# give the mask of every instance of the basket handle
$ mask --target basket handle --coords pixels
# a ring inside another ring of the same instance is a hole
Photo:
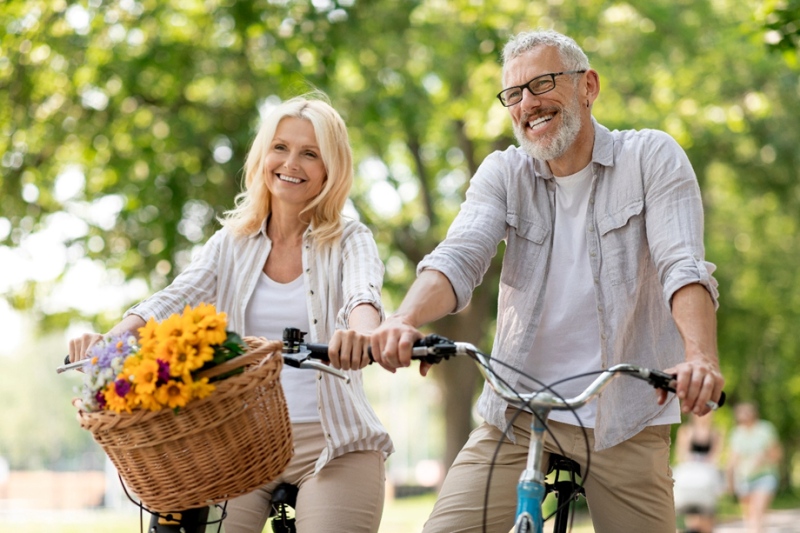
[[[245,337],[244,340],[250,349],[245,353],[218,365],[198,373],[196,378],[213,378],[231,371],[271,357],[276,353],[281,351],[283,344],[281,341],[271,341],[261,337]]]

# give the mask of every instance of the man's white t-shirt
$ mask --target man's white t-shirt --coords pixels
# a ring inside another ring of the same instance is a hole
[[[586,241],[586,216],[590,194],[592,175],[591,164],[574,175],[556,178],[555,215],[552,252],[545,291],[542,317],[531,351],[524,368],[526,374],[538,380],[534,383],[524,377],[520,380],[521,388],[528,391],[535,390],[581,373],[601,370],[602,366],[596,298]],[[598,375],[594,374],[554,385],[553,390],[567,399],[583,391]],[[596,412],[596,400],[577,411],[585,427],[594,427]],[[566,411],[552,411],[549,419],[577,425],[574,415]]]

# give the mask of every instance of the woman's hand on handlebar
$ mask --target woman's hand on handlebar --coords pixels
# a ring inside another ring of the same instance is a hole
[[[347,370],[355,370],[363,368],[370,363],[369,350],[371,336],[352,330],[336,330],[328,345],[328,356],[331,366],[338,369]]]
[[[91,332],[90,333],[86,333],[69,341],[69,362],[73,362],[87,358],[89,349],[95,344],[103,338],[103,335]]]
[[[372,355],[374,360],[384,368],[393,373],[399,368],[410,366],[412,359],[412,349],[415,341],[424,337],[419,330],[403,321],[402,317],[394,315],[385,320],[383,324],[374,331],[371,337]],[[425,376],[431,364],[420,362],[420,374]]]

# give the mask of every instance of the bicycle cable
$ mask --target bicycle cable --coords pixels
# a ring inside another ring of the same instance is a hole
[[[522,406],[517,407],[515,412],[508,421],[494,452],[491,460],[487,477],[487,483],[484,495],[484,501],[482,517],[482,525],[483,533],[486,533],[488,517],[489,498],[494,467],[505,437],[513,432],[513,425],[521,414],[526,411],[524,407],[530,407],[530,400],[526,401],[522,396],[501,377],[472,354],[473,359],[480,365],[493,374],[498,381],[516,394]],[[488,354],[478,351],[483,356],[489,360],[516,372],[541,386],[543,390],[547,390],[562,401],[566,401],[564,397],[552,389],[552,387],[566,380],[561,380],[553,384],[548,385],[518,369]],[[536,417],[544,425],[547,432],[553,440],[561,455],[566,456],[565,450],[546,423],[534,409],[530,409],[530,414]],[[588,453],[588,435],[574,409],[570,408],[579,424],[582,430]],[[571,482],[579,488],[573,492],[573,496],[579,493],[579,490],[583,488],[583,482],[577,484],[573,472],[571,472]],[[543,520],[550,520],[561,508],[557,507],[556,511]],[[584,375],[578,375],[567,379],[576,379]],[[571,512],[574,516],[574,507]]]
[[[474,360],[488,371],[492,373],[499,382],[514,392],[523,405],[517,407],[516,411],[508,421],[491,459],[484,499],[484,506],[482,524],[483,532],[486,533],[488,515],[489,495],[494,467],[505,437],[513,431],[513,425],[522,412],[527,412],[525,407],[529,408],[532,416],[540,417],[530,406],[530,400],[527,401],[502,378],[487,365],[483,364],[478,358],[473,356]],[[537,384],[566,404],[566,399],[552,388],[558,385],[579,378],[601,374],[606,371],[601,370],[582,373],[559,380],[548,385],[519,369],[503,361],[482,352],[477,352],[492,362],[509,369]],[[575,472],[570,471],[570,481],[575,488],[570,498],[574,498],[584,490],[584,484],[590,471],[591,453],[588,432],[577,413],[577,409],[568,406],[567,410],[571,412],[575,418],[581,431],[586,449],[586,465],[581,477],[580,483],[576,482]],[[544,421],[539,418],[560,454],[565,457],[567,456],[562,446],[551,430]],[[555,511],[542,520],[548,521],[562,509],[558,506]],[[575,510],[573,505],[570,515],[570,530],[573,524]],[[569,505],[568,501],[561,505]],[[544,464],[539,466],[544,468]]]

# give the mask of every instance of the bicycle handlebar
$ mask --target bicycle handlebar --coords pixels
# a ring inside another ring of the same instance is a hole
[[[431,335],[416,342],[412,352],[412,358],[422,360],[431,364],[436,364],[453,356],[467,355],[475,359],[482,374],[494,391],[502,398],[511,404],[520,406],[548,408],[558,410],[570,410],[583,406],[601,393],[604,388],[618,375],[626,374],[646,381],[656,388],[675,393],[673,383],[677,376],[660,371],[629,364],[618,364],[605,370],[580,394],[567,400],[545,389],[528,393],[518,393],[498,378],[492,370],[490,357],[479,350],[472,344],[452,341],[437,335]],[[714,410],[724,405],[727,397],[723,390],[718,403],[710,400],[707,405]]]

